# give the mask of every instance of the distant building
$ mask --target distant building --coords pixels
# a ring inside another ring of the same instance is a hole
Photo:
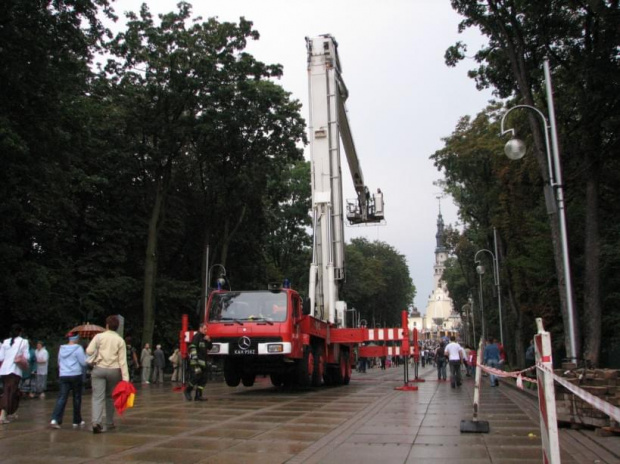
[[[458,332],[461,325],[461,319],[459,314],[454,311],[454,306],[445,282],[442,277],[448,255],[445,245],[445,235],[443,219],[440,208],[437,223],[434,275],[434,285],[433,290],[428,300],[426,309],[422,323],[423,337],[419,338],[430,339],[437,339],[443,336],[449,336]]]
[[[408,320],[408,324],[409,332],[413,335],[413,329],[418,329],[418,339],[422,338],[421,334],[423,330],[423,317],[416,307],[409,308]]]

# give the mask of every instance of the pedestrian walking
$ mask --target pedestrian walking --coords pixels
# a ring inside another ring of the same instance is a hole
[[[195,389],[195,401],[207,401],[202,395],[208,379],[207,364],[207,360],[208,352],[213,346],[211,339],[207,334],[207,324],[201,323],[198,331],[194,336],[189,347],[189,357],[190,361],[189,378],[189,382],[184,391],[185,398],[190,402],[192,399],[192,390]]]
[[[178,382],[180,379],[180,372],[181,356],[180,351],[177,347],[169,358],[173,368],[173,371],[171,379],[172,382]]]
[[[151,351],[150,344],[146,342],[141,353],[140,359],[140,363],[142,367],[142,384],[150,384],[151,368],[153,359],[153,355]]]
[[[447,360],[445,354],[445,346],[443,341],[436,350],[435,353],[435,359],[437,370],[438,380],[447,380]]]
[[[140,367],[140,363],[137,355],[137,351],[132,345],[132,340],[130,336],[125,337],[125,341],[127,357],[127,364],[129,372],[130,378],[129,382],[135,382],[138,378],[138,374]]]
[[[49,353],[47,350],[43,341],[37,341],[37,348],[35,351],[36,365],[37,363],[36,372],[36,387],[35,392],[39,397],[41,399],[45,399],[45,392],[47,388],[47,383],[49,360]]]
[[[464,352],[460,344],[456,342],[456,337],[451,335],[450,339],[450,343],[446,347],[444,351],[445,355],[448,359],[450,367],[451,377],[451,388],[461,387],[461,369],[462,359]]]
[[[500,348],[496,343],[494,338],[489,338],[489,342],[484,349],[483,356],[483,363],[488,366],[494,368],[498,368],[500,364]],[[499,386],[498,379],[496,375],[490,373],[490,385],[493,387]]]
[[[154,352],[154,356],[153,367],[154,367],[153,374],[153,383],[157,383],[162,384],[163,382],[163,374],[165,366],[165,355],[162,349],[160,344],[157,344]]]
[[[61,427],[66,406],[70,392],[72,393],[73,409],[73,428],[83,427],[86,423],[82,420],[81,409],[83,382],[83,376],[86,366],[86,358],[84,350],[79,343],[79,334],[71,331],[67,336],[69,342],[60,347],[58,355],[59,379],[59,385],[60,391],[52,415],[50,426],[57,429]]]
[[[30,342],[29,345],[27,360],[28,362],[28,367],[22,370],[22,376],[19,387],[20,391],[20,394],[27,395],[31,398],[35,398],[36,384],[36,376],[37,364],[36,359],[35,350],[34,346],[30,346]]]
[[[85,351],[90,356],[94,356],[94,365],[91,376],[92,388],[92,432],[98,434],[104,431],[102,425],[105,409],[106,430],[115,429],[114,418],[114,402],[112,396],[115,387],[121,380],[130,381],[127,359],[127,350],[125,341],[116,331],[119,326],[119,318],[113,315],[106,318],[106,331],[95,335]]]
[[[0,424],[7,424],[16,419],[19,405],[20,393],[19,386],[24,370],[28,370],[27,361],[29,357],[29,343],[27,339],[22,338],[22,330],[21,326],[14,324],[11,328],[11,337],[4,340],[0,348],[0,375],[3,385],[3,394],[0,400]]]

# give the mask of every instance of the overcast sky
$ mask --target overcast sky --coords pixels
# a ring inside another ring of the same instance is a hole
[[[472,59],[455,68],[446,67],[443,57],[445,50],[459,39],[467,44],[471,56],[484,41],[474,30],[458,35],[458,24],[461,19],[451,8],[448,0],[193,0],[194,14],[206,18],[216,16],[222,21],[238,21],[240,15],[252,21],[261,36],[259,41],[250,43],[246,50],[264,63],[281,63],[285,69],[280,84],[303,104],[302,116],[307,120],[308,89],[305,38],[331,33],[338,41],[344,81],[350,91],[347,106],[352,131],[367,186],[373,191],[380,187],[384,194],[386,225],[378,227],[346,227],[347,241],[360,236],[388,243],[406,258],[417,293],[414,304],[423,313],[432,290],[435,241],[439,189],[432,184],[442,177],[428,157],[443,146],[441,139],[452,133],[460,116],[478,114],[492,97],[490,92],[479,92],[466,72],[476,65]],[[147,2],[152,13],[164,13],[176,10],[177,0],[151,0]],[[440,201],[445,224],[457,222],[457,210],[449,197]],[[142,0],[116,0],[114,7],[120,17],[125,10],[138,11]],[[346,163],[343,167],[345,198],[355,198]]]

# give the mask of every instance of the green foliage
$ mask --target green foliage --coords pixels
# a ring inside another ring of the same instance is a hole
[[[381,241],[369,242],[364,238],[352,239],[350,244],[346,246],[346,279],[341,296],[343,300],[347,302],[348,307],[358,310],[361,318],[366,320],[369,325],[375,324],[389,327],[400,326],[401,322],[401,312],[410,306],[415,295],[415,288],[410,277],[405,258],[389,245]]]
[[[617,0],[582,2],[563,0],[553,2],[452,0],[452,7],[464,16],[458,30],[476,27],[488,38],[488,44],[473,54],[479,66],[469,72],[479,88],[492,88],[499,97],[516,99],[512,104],[523,103],[543,109],[547,107],[542,66],[543,57],[549,57],[553,76],[555,104],[566,195],[570,251],[579,318],[585,329],[583,356],[596,364],[601,343],[601,314],[616,313],[608,304],[609,281],[617,262],[603,251],[617,244],[617,237],[606,225],[617,216],[618,172],[617,168],[618,134],[618,108],[620,100],[620,62],[617,55],[620,42],[620,20]],[[544,184],[548,180],[547,163],[540,124],[533,114],[528,128],[512,117],[518,134],[533,134],[540,182],[526,159],[521,162],[521,171],[496,169],[491,182],[506,186],[493,195],[500,211],[489,211],[488,218],[500,231],[510,283],[521,312],[543,316],[547,324],[561,336],[556,301],[558,292],[552,288],[555,271],[549,248],[539,238],[547,235],[547,228],[542,224],[544,209],[538,198]],[[465,58],[466,44],[458,42],[446,51],[446,63],[451,67]],[[467,194],[485,204],[485,198],[474,191]],[[461,213],[465,219],[477,219],[465,208]],[[443,164],[448,169],[467,169],[457,164]],[[488,179],[488,172],[480,171],[481,179]],[[556,263],[561,258],[556,250]]]
[[[273,81],[282,75],[282,66],[261,63],[243,51],[248,41],[260,36],[243,17],[238,23],[219,23],[215,18],[191,20],[191,5],[180,2],[177,12],[154,19],[144,5],[139,14],[131,14],[127,29],[104,44],[105,31],[96,18],[98,5],[111,17],[113,13],[105,1],[86,2],[79,0],[58,2],[48,7],[36,3],[8,1],[0,14],[0,57],[3,61],[0,79],[5,95],[0,104],[0,149],[3,154],[3,168],[0,172],[0,208],[5,219],[0,226],[0,296],[5,331],[13,322],[20,322],[33,334],[61,333],[82,322],[100,323],[110,312],[124,315],[127,329],[137,342],[143,334],[143,289],[145,285],[145,264],[153,258],[152,306],[159,315],[152,336],[173,343],[182,312],[194,313],[200,298],[202,251],[207,240],[212,244],[212,261],[225,263],[236,288],[263,287],[269,275],[293,276],[299,281],[308,237],[305,231],[309,193],[301,159],[305,135],[300,103]],[[91,73],[91,56],[105,47],[109,60],[96,76]],[[145,252],[151,236],[155,238],[151,252]]]

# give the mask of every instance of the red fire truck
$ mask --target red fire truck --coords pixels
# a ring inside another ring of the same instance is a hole
[[[209,296],[203,317],[214,345],[209,355],[223,359],[224,379],[229,386],[252,386],[257,375],[269,375],[274,385],[340,385],[349,383],[354,357],[354,348],[364,342],[375,340],[408,340],[405,315],[403,329],[368,329],[363,327],[347,328],[347,304],[338,298],[338,292],[344,278],[344,208],[340,159],[341,141],[345,151],[357,198],[346,202],[346,218],[352,224],[380,223],[384,220],[383,196],[380,190],[372,195],[366,186],[351,134],[344,104],[348,96],[337,51],[337,43],[331,35],[325,35],[307,40],[309,88],[310,92],[309,131],[312,172],[313,255],[310,271],[308,296],[305,300],[287,284],[272,286],[264,291],[237,291],[215,290]],[[191,335],[184,317],[181,348],[184,352]],[[365,347],[367,356],[383,355],[386,351],[385,346]]]

